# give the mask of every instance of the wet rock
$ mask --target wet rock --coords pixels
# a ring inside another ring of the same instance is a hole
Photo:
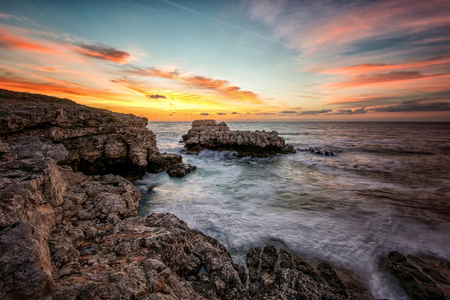
[[[188,133],[182,136],[185,143],[185,148],[188,153],[197,153],[205,149],[216,150],[222,151],[227,150],[237,151],[237,157],[249,156],[260,157],[267,157],[278,154],[296,153],[292,145],[286,145],[283,137],[279,137],[277,132],[273,131],[272,132],[258,131],[253,132],[249,131],[231,131],[227,125],[223,122],[218,124],[213,120],[197,120],[192,122],[192,126]]]
[[[335,156],[335,154],[330,150],[318,147],[311,147],[309,148],[300,148],[296,150],[301,151],[308,151],[315,154],[327,156]]]
[[[250,280],[249,292],[253,299],[371,299],[371,297],[361,285],[354,280],[350,281],[347,277],[345,282],[340,278],[332,266],[327,263],[320,264],[316,267],[311,266],[297,257],[282,249],[277,249],[270,245],[263,248],[253,248],[248,251],[246,259]]]
[[[128,114],[116,113],[102,109],[93,108],[78,104],[70,100],[42,95],[1,90],[4,96],[0,100],[0,110],[4,112],[0,117],[0,136],[4,142],[0,144],[0,160],[4,156],[8,160],[7,148],[3,143],[8,143],[12,146],[15,139],[22,138],[22,141],[18,142],[23,148],[27,146],[23,140],[39,137],[45,146],[38,151],[50,151],[44,148],[52,143],[57,144],[60,149],[53,154],[60,157],[51,156],[59,163],[69,165],[76,171],[81,171],[87,174],[116,174],[131,178],[141,177],[147,172],[160,172],[166,170],[170,163],[160,164],[161,157],[156,144],[156,137],[147,127],[147,119]]]
[[[418,257],[411,255],[405,256],[395,251],[389,253],[387,264],[386,265],[390,272],[398,279],[401,286],[411,299],[450,299],[450,263],[433,257]]]
[[[182,156],[178,154],[166,153],[161,154],[153,155],[147,159],[149,159],[149,165],[147,166],[147,170],[152,173],[158,173],[162,172],[166,170],[172,165],[177,164],[182,162]]]
[[[171,165],[167,171],[168,175],[172,177],[183,177],[187,175],[189,173],[197,169],[197,167],[189,164],[181,163]]]

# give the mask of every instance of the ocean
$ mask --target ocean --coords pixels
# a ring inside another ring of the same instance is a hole
[[[269,123],[228,123],[231,130],[274,130],[295,148],[322,147],[333,151],[335,156],[324,156],[302,151],[270,158],[235,158],[232,152],[203,151],[198,155],[182,154],[184,161],[197,166],[197,170],[183,178],[171,178],[165,173],[149,174],[134,183],[141,192],[140,215],[145,216],[154,212],[169,212],[184,220],[192,228],[197,229],[217,239],[229,249],[235,262],[245,266],[245,255],[249,248],[270,244],[285,248],[312,263],[324,260],[354,273],[363,281],[375,298],[394,299],[408,299],[395,280],[382,265],[390,251],[396,250],[404,254],[431,255],[450,261],[450,123],[279,122]],[[148,128],[156,134],[160,151],[179,153],[182,149],[181,136],[190,129],[190,123],[149,123]]]

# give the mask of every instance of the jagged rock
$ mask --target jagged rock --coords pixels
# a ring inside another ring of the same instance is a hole
[[[196,170],[198,168],[195,166],[193,166],[189,164],[181,163],[171,165],[167,171],[168,175],[172,177],[183,177],[192,171]]]
[[[246,259],[250,280],[249,292],[252,299],[371,299],[371,297],[363,287],[355,281],[345,277],[345,282],[340,278],[332,266],[327,263],[321,263],[317,267],[313,267],[296,256],[282,249],[277,249],[273,246],[269,245],[263,248],[253,248],[248,251]]]
[[[149,172],[156,173],[162,172],[166,170],[172,165],[178,164],[182,162],[182,156],[178,154],[167,153],[163,153],[163,154],[154,155],[150,157],[149,158],[149,164],[148,168]]]
[[[38,137],[42,140],[60,144],[68,153],[63,160],[56,159],[58,163],[70,165],[75,171],[81,171],[87,174],[117,174],[131,178],[142,177],[146,171],[153,172],[160,172],[166,170],[170,163],[158,164],[160,160],[160,154],[157,147],[155,134],[146,128],[148,119],[128,114],[116,113],[102,109],[93,108],[77,104],[71,100],[35,94],[14,92],[5,90],[0,90],[3,96],[0,100],[0,111],[4,112],[0,116],[0,136],[3,142],[12,144],[15,139],[19,137],[23,138]],[[6,148],[0,144],[0,159],[8,160],[9,155],[5,155]]]
[[[226,248],[217,241],[198,231],[190,229],[184,222],[170,214],[153,214],[145,218],[139,217],[137,211],[140,193],[130,182],[117,175],[85,175],[80,172],[73,172],[69,166],[58,166],[50,156],[55,152],[47,150],[55,145],[31,138],[31,149],[41,149],[33,155],[33,151],[23,151],[23,146],[11,147],[11,152],[17,151],[15,160],[0,163],[0,284],[0,299],[247,299],[247,293],[229,253]]]
[[[390,272],[398,279],[400,284],[404,290],[412,300],[421,299],[450,299],[450,263],[434,257],[418,257],[411,255],[405,256],[395,251],[389,253],[387,264],[386,265]]]
[[[182,136],[185,143],[185,148],[188,153],[197,153],[205,149],[216,150],[230,150],[237,151],[237,156],[240,157],[246,156],[267,157],[278,154],[295,153],[293,146],[285,144],[284,138],[278,136],[276,131],[269,132],[261,131],[231,131],[227,125],[223,122],[217,124],[216,120],[197,120],[192,122],[192,126],[188,133]]]
[[[308,148],[300,148],[296,150],[303,151],[308,151],[315,154],[327,156],[335,156],[335,154],[330,150],[318,147],[312,147]]]

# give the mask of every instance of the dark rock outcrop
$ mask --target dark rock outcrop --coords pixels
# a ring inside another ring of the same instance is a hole
[[[188,133],[182,137],[185,143],[185,148],[188,153],[197,153],[205,149],[222,151],[227,150],[237,151],[237,157],[249,156],[260,157],[267,157],[278,154],[296,153],[292,145],[286,145],[283,137],[279,137],[276,131],[269,132],[261,131],[231,131],[227,125],[223,122],[218,124],[213,120],[197,120],[192,122],[192,126]]]
[[[254,299],[346,299],[372,299],[365,289],[358,283],[348,276],[344,276],[340,277],[332,266],[327,263],[321,263],[317,267],[313,267],[296,256],[282,249],[278,249],[270,245],[263,248],[253,248],[249,250],[246,257],[246,261],[249,272],[249,290],[250,296]]]
[[[330,150],[318,147],[311,147],[309,148],[300,148],[296,150],[301,151],[308,151],[315,154],[327,156],[335,156],[335,154]]]
[[[419,257],[411,255],[405,256],[395,251],[389,253],[387,264],[386,265],[390,272],[398,279],[400,284],[404,290],[412,300],[425,299],[450,299],[450,263],[434,257]]]
[[[77,104],[70,100],[35,94],[14,92],[0,89],[1,96],[0,101],[0,137],[5,142],[12,142],[17,138],[37,137],[59,144],[69,152],[66,158],[58,163],[70,165],[75,171],[81,171],[87,174],[116,174],[131,178],[137,178],[143,176],[146,171],[153,172],[160,172],[165,170],[172,164],[174,159],[181,161],[181,157],[176,155],[172,157],[161,155],[158,150],[155,135],[147,127],[147,119],[128,114],[115,113],[102,109],[93,108]],[[0,153],[7,153],[0,145]]]
[[[189,173],[197,169],[197,167],[189,164],[182,163],[178,163],[171,166],[169,168],[166,172],[167,172],[169,176],[174,177],[183,177],[187,175]]]

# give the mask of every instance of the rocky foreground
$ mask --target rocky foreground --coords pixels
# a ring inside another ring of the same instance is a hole
[[[250,249],[246,258],[246,267],[234,264],[227,249],[216,240],[190,228],[175,216],[170,214],[153,214],[145,218],[137,216],[140,193],[129,181],[114,173],[134,177],[146,171],[162,171],[170,167],[187,169],[179,165],[179,156],[159,154],[153,133],[145,128],[146,120],[129,115],[122,115],[78,105],[70,101],[25,93],[17,93],[0,90],[0,299],[371,299],[366,290],[349,276],[337,271],[327,262],[313,267],[287,251],[270,246]],[[396,272],[406,278],[411,266],[407,264]],[[404,259],[396,257],[393,263],[394,269]]]
[[[267,157],[279,154],[296,153],[292,145],[286,145],[284,139],[278,136],[276,131],[269,132],[261,131],[231,131],[224,121],[218,124],[215,120],[197,120],[192,123],[192,126],[188,133],[182,137],[185,144],[185,148],[188,153],[197,153],[205,149],[222,151],[226,150],[237,151],[237,157],[249,156],[258,157]]]

